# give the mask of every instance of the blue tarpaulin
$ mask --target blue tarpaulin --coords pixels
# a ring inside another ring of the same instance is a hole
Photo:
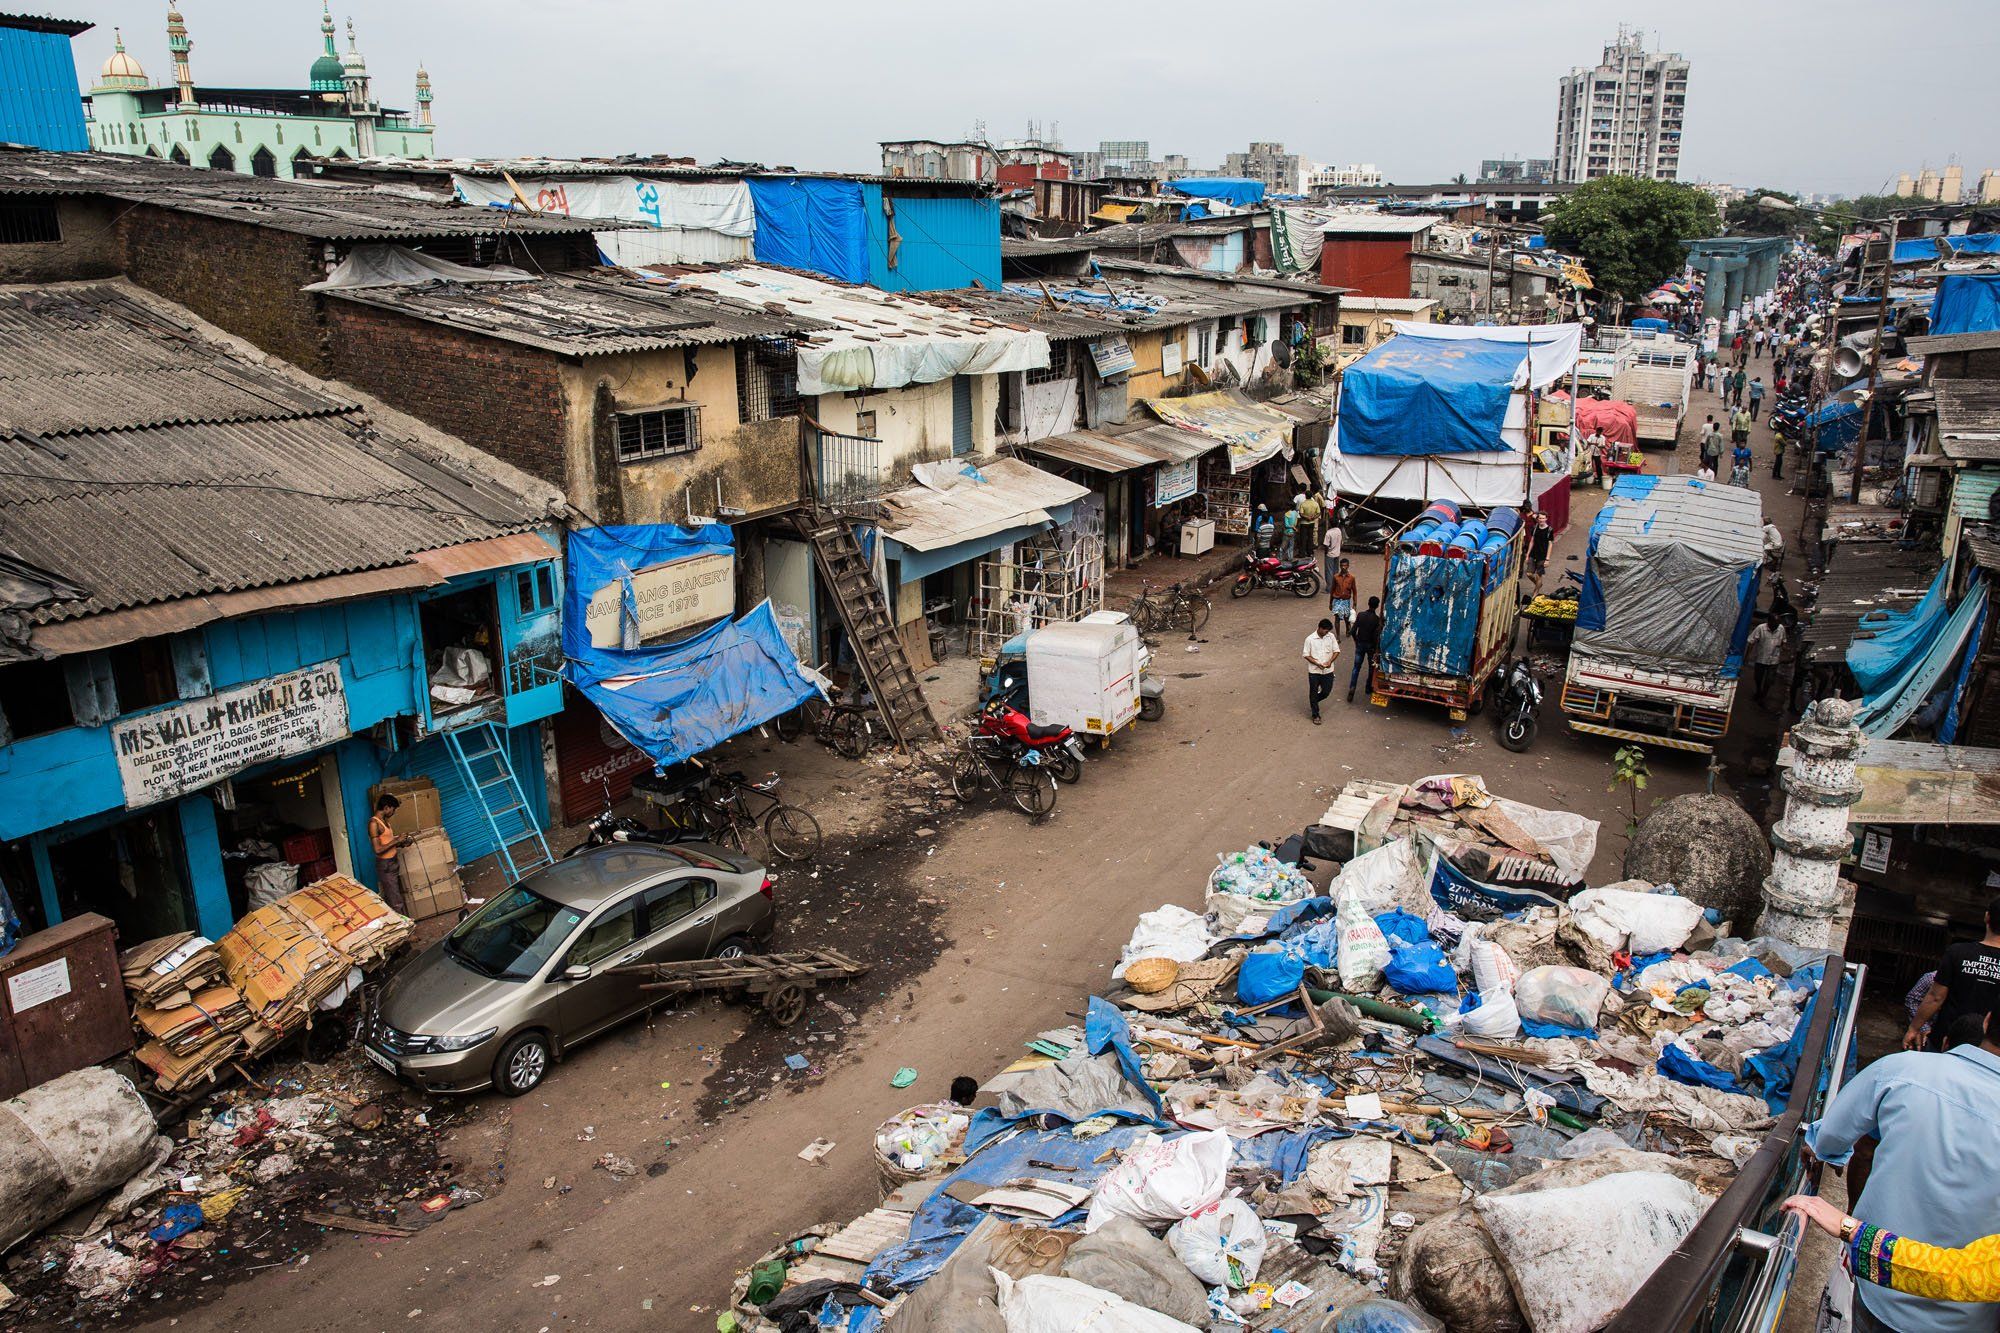
[[[1808,431],[1818,428],[1817,451],[1821,453],[1832,452],[1844,448],[1858,438],[1864,418],[1864,408],[1860,403],[1832,401],[1802,418],[1802,428]]]
[[[678,562],[733,552],[733,537],[727,525],[712,524],[692,530],[664,524],[583,528],[570,532],[562,624],[566,678],[586,695],[620,734],[664,769],[792,709],[819,691],[783,638],[768,601],[737,620],[723,620],[678,642],[653,646],[637,645],[638,605],[634,577]],[[593,646],[587,615],[594,594],[618,587],[624,638],[633,648]]]
[[[1343,373],[1339,409],[1339,448],[1344,454],[1410,456],[1509,450],[1501,432],[1514,378],[1525,356],[1523,343],[1483,338],[1443,339],[1392,337]]]
[[[2000,329],[2000,274],[1947,274],[1940,281],[1934,296],[1930,316],[1930,336],[1943,336]]]
[[[1275,1130],[1233,1140],[1231,1169],[1252,1168],[1268,1169],[1278,1175],[1283,1185],[1289,1185],[1305,1174],[1311,1149],[1319,1143],[1352,1137],[1351,1131],[1320,1125],[1307,1128]]]
[[[1265,187],[1262,182],[1245,178],[1215,177],[1181,179],[1168,182],[1166,187],[1169,191],[1192,198],[1211,199],[1236,207],[1261,202],[1265,196]]]
[[[1936,238],[1915,238],[1895,241],[1893,247],[1892,264],[1907,264],[1936,262],[1942,255]]]
[[[1921,601],[1903,610],[1876,610],[1863,615],[1845,654],[1847,666],[1865,695],[1873,693],[1926,651],[1932,638],[1949,614],[1945,589],[1948,567],[1940,567]],[[1859,637],[1863,630],[1869,637]]]
[[[1662,317],[1643,317],[1635,318],[1630,321],[1630,327],[1662,331],[1670,330],[1672,326],[1670,322]]]
[[[1379,670],[1451,676],[1466,676],[1472,669],[1477,628],[1484,595],[1485,562],[1399,552],[1391,556],[1385,588]]]
[[[1986,232],[1944,237],[1945,242],[1956,255],[1989,255],[2000,254],[2000,233]]]
[[[1949,617],[1937,626],[1920,651],[1913,653],[1895,675],[1882,681],[1876,690],[1864,693],[1862,705],[1854,722],[1870,738],[1886,739],[1894,735],[1927,702],[1956,660],[1985,613],[1988,591],[1983,578],[1974,582]]]
[[[867,284],[870,273],[863,187],[856,181],[788,177],[784,178],[753,178],[748,181],[757,222],[752,249],[759,262],[806,270],[856,284]]]

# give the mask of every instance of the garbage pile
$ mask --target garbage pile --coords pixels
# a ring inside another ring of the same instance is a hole
[[[310,1026],[316,1013],[337,1007],[360,986],[363,976],[408,940],[413,924],[356,881],[336,874],[248,913],[217,943],[188,932],[143,943],[121,953],[121,969],[141,1042],[133,1057],[153,1075],[159,1092],[170,1094],[212,1081],[220,1068],[241,1055],[260,1056],[294,1032]]]
[[[1026,1056],[984,1084],[959,1141],[930,1139],[922,1178],[883,1179],[883,1205],[842,1228],[817,1227],[763,1257],[739,1282],[722,1330],[886,1329],[893,1333],[1046,1333],[1082,1327],[1133,1333],[1234,1329],[1321,1333],[1590,1333],[1613,1318],[1722,1191],[1787,1100],[1826,957],[1773,939],[1744,938],[1668,885],[1628,882],[1581,889],[1597,835],[1594,822],[1493,798],[1477,777],[1450,775],[1406,785],[1364,783],[1368,819],[1320,826],[1302,842],[1347,838],[1354,855],[1337,869],[1260,845],[1219,857],[1200,913],[1170,903],[1142,915],[1113,972],[1120,986],[1091,1000],[1079,1026],[1034,1034]],[[1469,863],[1498,867],[1538,888],[1499,883],[1467,873]]]

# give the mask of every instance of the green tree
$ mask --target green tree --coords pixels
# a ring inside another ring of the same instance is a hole
[[[1790,213],[1765,206],[1763,200],[1775,197],[1795,206],[1801,202],[1796,194],[1767,187],[1760,187],[1729,203],[1724,214],[1724,221],[1730,234],[1753,236],[1777,236],[1796,233],[1808,229],[1812,215],[1803,213]]]
[[[1637,301],[1656,284],[1683,269],[1686,257],[1682,241],[1717,235],[1721,223],[1712,197],[1689,185],[1625,176],[1611,176],[1583,183],[1541,218],[1550,244],[1583,257],[1601,294],[1615,293]]]

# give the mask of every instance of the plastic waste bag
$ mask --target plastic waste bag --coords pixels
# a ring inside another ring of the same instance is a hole
[[[1165,1139],[1150,1135],[1135,1144],[1118,1166],[1106,1175],[1092,1198],[1085,1226],[1086,1233],[1094,1232],[1115,1216],[1127,1216],[1146,1223],[1176,1222],[1218,1201],[1223,1193],[1233,1145],[1229,1135],[1221,1129],[1188,1133]]]
[[[1104,1226],[1070,1246],[1060,1274],[1197,1327],[1207,1319],[1207,1291],[1168,1246],[1139,1223],[1123,1216],[1110,1219]]]
[[[1256,1213],[1240,1199],[1231,1197],[1203,1209],[1168,1229],[1167,1240],[1174,1252],[1196,1277],[1208,1285],[1241,1289],[1256,1279],[1268,1238]]]
[[[1445,1333],[1446,1326],[1431,1316],[1403,1302],[1384,1297],[1372,1297],[1346,1308],[1329,1324],[1323,1326],[1326,1333]]]
[[[1511,990],[1503,988],[1489,998],[1484,991],[1474,992],[1468,999],[1476,998],[1479,1002],[1455,1014],[1448,1015],[1442,1020],[1448,1028],[1468,1036],[1489,1040],[1508,1040],[1520,1035],[1521,1027],[1516,1000]]]
[[[1458,991],[1457,975],[1436,943],[1426,942],[1393,949],[1389,960],[1383,970],[1384,980],[1397,991],[1407,995]]]
[[[1390,950],[1386,937],[1363,902],[1361,894],[1347,885],[1342,877],[1337,915],[1338,942],[1337,968],[1342,988],[1351,993],[1373,992],[1381,982],[1383,968],[1389,962]]]
[[[1068,1278],[1034,1275],[1017,1280],[996,1268],[991,1271],[998,1290],[998,1303],[1008,1333],[1072,1333],[1085,1328],[1094,1333],[1199,1333],[1199,1329],[1149,1309],[1126,1301],[1113,1294]]]
[[[1166,904],[1140,916],[1112,974],[1114,979],[1122,978],[1127,967],[1142,958],[1159,957],[1186,963],[1200,959],[1215,942],[1202,916],[1176,904]]]
[[[1343,898],[1350,893],[1358,897],[1369,915],[1389,911],[1427,883],[1428,877],[1413,841],[1403,837],[1346,862],[1333,886],[1336,896]]]
[[[1651,893],[1609,887],[1586,890],[1570,898],[1571,920],[1588,934],[1613,951],[1623,948],[1636,957],[1680,948],[1703,918],[1704,908],[1692,900],[1667,893]]]
[[[1575,1029],[1595,1030],[1601,1008],[1610,990],[1609,978],[1582,968],[1554,966],[1532,968],[1522,975],[1513,991],[1519,1014],[1525,1020]]]

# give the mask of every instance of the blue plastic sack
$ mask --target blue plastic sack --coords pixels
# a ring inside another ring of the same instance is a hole
[[[1541,1039],[1574,1038],[1595,1040],[1599,1034],[1595,1028],[1579,1027],[1537,1020],[1522,1015],[1519,1020],[1523,1032],[1529,1037]]]
[[[1430,942],[1431,937],[1428,927],[1422,919],[1398,907],[1373,917],[1392,947]]]
[[[1458,991],[1458,980],[1455,972],[1436,943],[1426,942],[1394,948],[1390,959],[1384,968],[1384,977],[1390,986],[1402,994],[1427,994]]]
[[[1351,1306],[1340,1314],[1330,1328],[1329,1333],[1442,1333],[1444,1326],[1432,1317],[1402,1302],[1384,1297],[1373,1297]]]
[[[175,1203],[167,1206],[162,1215],[162,1224],[151,1229],[148,1234],[155,1243],[165,1244],[202,1227],[204,1223],[203,1213],[198,1203]]]
[[[1304,979],[1306,961],[1295,954],[1282,950],[1253,951],[1244,956],[1238,974],[1237,996],[1240,1002],[1247,1005],[1261,1005],[1295,994]]]

